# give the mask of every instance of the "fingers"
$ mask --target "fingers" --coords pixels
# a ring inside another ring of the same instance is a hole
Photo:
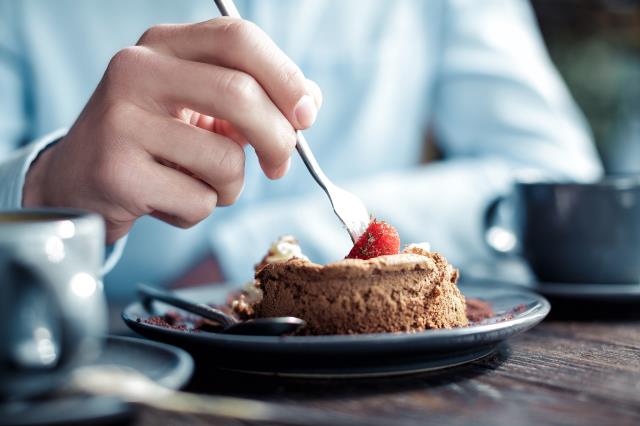
[[[155,158],[174,164],[186,170],[215,190],[217,194],[217,205],[221,206],[233,204],[239,196],[243,188],[245,164],[245,156],[243,148],[231,139],[215,133],[192,126],[177,119],[168,119],[164,117],[149,114],[140,125],[141,142],[146,150]]]
[[[314,99],[316,103],[317,108],[320,109],[322,105],[323,101],[323,96],[320,88],[317,83],[316,84],[313,80],[307,79],[306,78],[306,83],[308,91],[313,94]]]
[[[248,142],[237,128],[231,123],[225,120],[220,119],[216,119],[213,117],[198,113],[193,113],[188,121],[191,124],[205,130],[219,134],[231,139],[241,146],[246,146]]]
[[[192,226],[203,220],[212,213],[217,203],[217,193],[208,185],[181,172],[157,163],[153,163],[148,166],[149,179],[145,183],[144,200],[141,200],[152,215],[174,225],[185,228]]]
[[[256,150],[266,175],[271,178],[280,178],[278,172],[286,162],[296,143],[295,131],[256,80],[246,73],[218,66],[189,61],[169,56],[154,54],[145,48],[135,47],[120,52],[114,66],[109,66],[114,70],[109,77],[124,95],[131,97],[144,109],[177,116],[182,109],[186,108],[230,122]],[[118,70],[127,70],[142,63],[142,69],[153,73],[153,79],[145,72],[134,73],[128,72],[125,78],[118,75]]]
[[[254,77],[286,118],[297,129],[304,129],[314,124],[321,101],[321,96],[317,87],[310,87],[298,66],[292,62],[260,28],[250,22],[234,18],[222,17],[196,24],[174,25],[164,25],[151,28],[144,35],[138,43],[186,60],[203,62],[241,71]]]
[[[102,215],[105,221],[106,229],[106,233],[105,238],[107,245],[112,245],[127,234],[134,223],[134,220],[124,222],[115,220],[111,220],[103,215]]]

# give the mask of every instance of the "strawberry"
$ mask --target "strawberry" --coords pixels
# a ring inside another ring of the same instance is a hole
[[[376,221],[374,218],[370,223],[365,232],[358,239],[349,253],[346,258],[361,259],[367,259],[385,255],[398,254],[400,247],[400,238],[398,233],[393,226],[383,221]]]

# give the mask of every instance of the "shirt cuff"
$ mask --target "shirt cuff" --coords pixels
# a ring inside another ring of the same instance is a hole
[[[22,209],[23,189],[27,173],[31,165],[41,152],[67,134],[67,129],[59,129],[14,152],[5,160],[0,163],[0,180],[3,184],[0,187],[0,209],[5,210],[13,210]]]
[[[68,129],[61,128],[27,145],[13,153],[5,160],[0,163],[0,196],[0,210],[15,210],[22,209],[23,191],[27,173],[30,167],[42,152],[67,134]],[[117,263],[121,256],[127,241],[126,236],[119,240],[113,245],[106,247],[105,258],[102,270],[103,275],[109,272]]]

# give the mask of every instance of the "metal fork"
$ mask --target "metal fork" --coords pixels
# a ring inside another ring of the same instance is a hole
[[[328,196],[335,213],[345,226],[354,244],[362,233],[364,233],[370,221],[370,216],[364,203],[355,195],[335,185],[325,174],[322,170],[304,136],[301,131],[297,131],[297,140],[296,149],[313,178],[325,192]],[[232,0],[213,0],[222,16],[228,16],[238,18],[242,18]]]

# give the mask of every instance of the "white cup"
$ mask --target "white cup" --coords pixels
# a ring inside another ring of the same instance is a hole
[[[101,282],[101,271],[104,255],[105,226],[101,217],[96,214],[78,210],[64,209],[35,209],[0,213],[0,399],[21,399],[51,390],[64,380],[72,368],[95,358],[99,353],[107,322],[107,310]]]

